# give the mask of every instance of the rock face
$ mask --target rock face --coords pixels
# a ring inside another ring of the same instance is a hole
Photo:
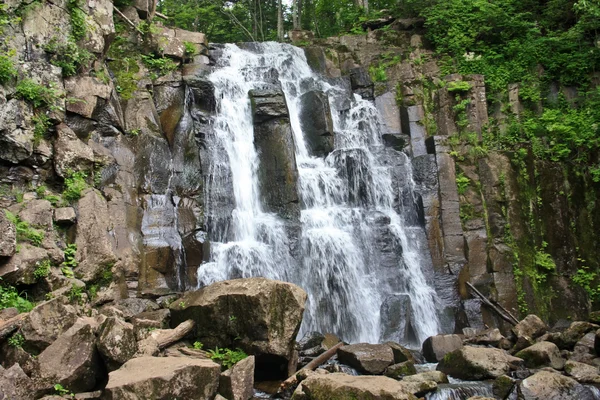
[[[35,384],[19,365],[16,364],[6,370],[0,366],[0,399],[7,399],[34,400],[36,392]]]
[[[134,331],[133,325],[125,322],[115,317],[110,317],[105,320],[100,329],[97,341],[97,347],[109,370],[115,370],[134,356],[138,349],[136,338]]]
[[[511,356],[503,350],[492,348],[481,348],[466,346],[461,349],[452,352],[445,355],[438,365],[437,369],[455,378],[467,380],[474,380],[493,379],[508,373],[511,369],[523,364],[522,359]]]
[[[341,373],[334,373],[323,375],[312,375],[302,382],[301,389],[305,396],[303,399],[314,400],[346,399],[367,400],[416,400],[416,397],[408,391],[406,387],[399,382],[390,378],[379,376],[353,376]],[[301,398],[296,392],[292,398],[293,400]]]
[[[39,375],[49,389],[55,384],[59,384],[76,392],[84,392],[93,389],[100,377],[100,362],[95,345],[95,336],[91,326],[87,324],[76,324],[43,351],[38,358],[40,369]]]
[[[288,361],[292,356],[294,343],[300,326],[307,296],[302,289],[292,284],[260,278],[249,278],[219,282],[194,292],[187,292],[180,300],[171,304],[171,326],[174,327],[186,320],[191,319],[195,321],[195,335],[207,348],[222,347],[234,348],[239,347],[249,354],[256,355],[257,369],[263,363],[271,364],[274,369],[282,368],[286,369]]]
[[[220,366],[210,360],[175,357],[141,357],[130,360],[118,370],[109,373],[109,380],[104,392],[103,399],[109,400],[140,399],[212,399],[216,394],[219,380]]]
[[[0,232],[2,232],[2,237],[0,237],[0,257],[10,257],[14,255],[16,248],[16,228],[14,224],[10,221],[9,221],[4,212],[0,212]]]
[[[300,121],[303,133],[311,154],[319,156],[325,156],[331,152],[334,148],[333,123],[328,99],[325,93],[318,91],[309,91],[300,97]]]
[[[78,317],[75,308],[69,304],[66,298],[61,296],[43,303],[35,307],[26,317],[21,328],[21,333],[25,339],[26,345],[39,351],[43,350],[55,341],[59,336],[73,325]]]
[[[442,360],[446,354],[447,354],[463,347],[462,339],[457,335],[436,335],[426,339],[422,347],[423,355],[428,362],[438,362]]]
[[[528,400],[591,400],[595,398],[590,390],[573,379],[554,372],[545,371],[541,371],[525,379],[517,386],[520,393],[519,397]]]
[[[539,368],[548,366],[558,370],[562,369],[564,365],[564,361],[557,346],[553,343],[542,341],[524,349],[516,353],[516,357],[523,359],[525,361],[525,365],[529,368]]]
[[[284,218],[298,220],[300,211],[297,184],[298,186],[298,173],[295,156],[295,145],[285,98],[281,90],[266,90],[262,91],[254,90],[250,92],[254,119],[254,141],[260,160],[258,175],[260,186],[260,192],[263,197],[263,203],[269,211],[277,213]]]
[[[255,360],[255,356],[250,356],[235,364],[234,366],[221,374],[219,381],[219,394],[229,400],[248,400],[253,396],[254,390],[254,380]]]
[[[361,343],[341,347],[337,352],[339,361],[352,367],[364,373],[375,375],[381,375],[388,367],[394,363],[394,355],[391,348],[384,344],[373,344]]]

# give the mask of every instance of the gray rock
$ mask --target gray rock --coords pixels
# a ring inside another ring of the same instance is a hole
[[[285,118],[289,117],[289,112],[283,91],[279,89],[268,89],[266,90],[251,90],[249,94],[251,101],[254,120],[255,124],[264,122],[276,118]]]
[[[481,345],[487,345],[497,347],[502,340],[505,339],[504,337],[497,328],[492,329],[488,329],[482,332],[478,332],[474,337],[468,339],[469,343]]]
[[[364,373],[376,375],[382,374],[386,368],[394,363],[394,355],[391,348],[384,344],[376,344],[360,343],[341,347],[337,350],[338,358],[340,362],[348,365]]]
[[[109,371],[117,369],[135,355],[138,350],[138,347],[134,330],[133,325],[125,322],[115,317],[109,317],[104,322],[100,328],[99,334],[96,341],[97,347]]]
[[[99,103],[99,99],[105,101],[110,99],[112,89],[110,85],[105,84],[96,78],[88,76],[76,76],[65,79],[65,88],[69,97],[74,100],[67,102],[67,111],[73,112],[87,118],[92,118],[97,104],[103,105],[104,101]]]
[[[584,383],[589,383],[600,384],[600,378],[599,371],[598,367],[578,362],[572,360],[568,360],[564,365],[564,369],[565,373],[575,379],[579,382]]]
[[[20,245],[20,251],[10,258],[4,265],[0,265],[0,276],[6,283],[13,284],[32,284],[36,282],[36,279],[34,273],[40,264],[42,262],[48,258],[48,253],[45,249],[25,243]]]
[[[554,343],[542,341],[524,349],[516,353],[516,357],[523,359],[525,361],[525,365],[530,368],[539,368],[548,366],[555,369],[559,370],[563,368],[565,361],[561,356],[560,351]]]
[[[428,362],[438,362],[442,360],[446,354],[447,354],[463,347],[462,339],[457,335],[436,335],[426,339],[422,347],[423,355]]]
[[[228,400],[248,400],[253,396],[254,390],[254,380],[255,358],[254,356],[250,356],[235,364],[235,365],[221,374],[219,381],[219,394],[226,398]]]
[[[36,199],[25,202],[22,208],[18,214],[20,219],[26,222],[33,227],[44,228],[50,231],[53,227],[52,223],[53,219],[52,215],[53,213],[53,206],[48,200],[40,199]]]
[[[511,370],[522,366],[524,360],[512,356],[503,350],[492,348],[488,348],[466,346],[445,355],[438,365],[437,370],[456,378],[467,380],[476,380],[493,379],[506,374]]]
[[[561,333],[559,339],[556,344],[562,349],[573,349],[576,344],[580,340],[589,332],[595,331],[599,329],[598,325],[589,322],[583,321],[575,321],[565,330]]]
[[[55,384],[59,384],[76,392],[85,392],[93,389],[100,378],[101,364],[95,345],[95,337],[93,327],[89,324],[84,323],[74,325],[49,346],[38,356],[40,381],[49,389]]]
[[[413,363],[409,361],[403,362],[391,365],[386,368],[383,374],[388,377],[399,380],[406,376],[415,375],[417,372]]]
[[[270,358],[273,364],[278,364],[285,369],[293,354],[295,341],[301,322],[307,295],[302,289],[293,284],[260,278],[247,278],[218,282],[199,290],[186,292],[180,300],[171,303],[171,326],[174,327],[190,318],[196,322],[194,335],[208,348],[221,347],[240,348],[252,355],[257,355],[257,369],[260,369],[260,355]],[[205,323],[208,318],[210,324]]]
[[[15,99],[11,99],[7,103],[0,106],[0,159],[16,164],[30,157],[33,151],[33,125],[31,121],[33,114],[30,106],[23,101]]]
[[[40,351],[43,350],[56,340],[59,336],[70,328],[75,322],[77,318],[77,313],[75,308],[68,303],[68,299],[63,296],[60,296],[37,305],[25,318],[21,327],[20,332],[24,337],[26,346]]]
[[[541,371],[525,379],[518,385],[519,397],[525,400],[591,400],[595,398],[591,390],[580,384],[573,379],[554,372],[546,371]],[[513,393],[516,391],[513,388]]]
[[[103,398],[107,400],[136,399],[212,399],[216,394],[219,381],[220,366],[210,360],[179,357],[143,357],[131,359],[118,370],[111,372],[105,390]]]
[[[536,315],[530,314],[518,323],[512,330],[517,339],[524,338],[528,341],[531,341],[544,334],[548,329],[547,325],[538,317]]]
[[[16,364],[6,370],[0,366],[0,399],[6,399],[33,400],[36,396],[36,385],[18,364]]]
[[[94,160],[94,155],[93,151],[89,146],[79,139],[76,135],[65,123],[57,125],[57,138],[54,143],[54,165],[56,173],[60,176],[64,178],[68,171],[89,171],[93,168]]]
[[[4,212],[0,212],[0,232],[2,232],[0,239],[0,257],[10,257],[14,255],[16,250],[16,228],[14,224],[10,221],[9,221]]]
[[[61,208],[56,208],[54,211],[54,222],[58,224],[73,224],[77,219],[75,211],[73,207],[63,207]]]
[[[381,306],[381,314],[382,332],[381,336],[383,340],[392,340],[402,342],[408,342],[411,337],[414,337],[414,330],[412,326],[412,313],[410,296],[406,294],[396,294],[390,296],[385,299]]]
[[[350,75],[352,90],[360,95],[364,98],[373,100],[374,96],[374,85],[368,72],[364,68],[360,67],[361,68],[355,68],[350,70]]]
[[[309,91],[301,96],[299,100],[300,104],[300,113],[299,117],[303,133],[310,152],[315,155],[320,156],[325,156],[333,150],[334,146],[334,129],[329,102],[326,94],[320,91]]]

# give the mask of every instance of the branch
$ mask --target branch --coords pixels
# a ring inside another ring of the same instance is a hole
[[[136,25],[123,14],[120,10],[115,7],[114,6],[114,11],[116,11],[119,16],[126,22],[131,26],[139,33],[142,35],[144,34]]]
[[[305,366],[298,371],[283,382],[281,383],[280,387],[279,392],[283,392],[292,386],[298,383],[297,375],[302,371],[311,370],[315,370],[319,366],[324,363],[336,354],[338,349],[344,345],[344,343],[340,342],[310,362]]]
[[[505,310],[508,315],[505,314],[501,309],[496,306],[480,292],[469,282],[466,282],[467,286],[472,290],[475,295],[481,299],[483,303],[489,307],[499,315],[503,319],[512,325],[515,326],[519,321],[513,316]]]
[[[229,11],[229,13],[225,11],[221,10],[225,15],[228,15],[231,20],[238,25],[251,40],[252,42],[256,41],[252,34],[247,30],[245,26],[241,23],[233,13],[234,12]]]
[[[3,339],[8,336],[21,327],[21,325],[27,313],[17,314],[16,316],[5,321],[0,322],[0,339]]]
[[[155,11],[155,15],[163,19],[168,20],[169,18],[165,15],[157,11]]]
[[[156,330],[151,333],[151,336],[155,339],[158,344],[159,349],[162,349],[180,340],[186,336],[193,329],[195,324],[193,320],[188,320],[176,326],[176,328],[172,329]]]

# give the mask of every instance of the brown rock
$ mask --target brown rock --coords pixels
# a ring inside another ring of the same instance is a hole
[[[0,232],[2,232],[0,239],[0,257],[10,257],[14,255],[16,250],[16,228],[14,224],[8,220],[4,211],[0,212]]]
[[[100,329],[97,341],[97,348],[105,362],[109,371],[117,369],[135,355],[138,350],[138,346],[136,341],[136,337],[134,333],[133,325],[125,322],[115,317],[110,317],[105,320]]]
[[[518,386],[520,396],[525,399],[536,400],[592,400],[594,397],[591,391],[573,379],[562,375],[558,373],[543,370],[523,380]]]
[[[20,332],[24,336],[26,346],[39,350],[43,350],[56,340],[59,336],[70,328],[75,322],[77,318],[77,313],[74,307],[68,304],[68,300],[63,295],[37,305],[24,319]]]
[[[591,383],[600,384],[600,377],[598,367],[570,360],[568,360],[564,365],[564,369],[566,374],[572,377],[578,381],[582,383]]]
[[[563,368],[564,364],[564,360],[561,356],[560,351],[554,343],[542,341],[524,349],[516,353],[516,357],[523,359],[525,361],[525,365],[530,368],[539,368],[548,366],[558,370]]]
[[[312,375],[302,382],[300,390],[305,397],[301,397],[300,393],[294,393],[292,399],[295,400],[302,398],[309,400],[349,399],[364,400],[416,400],[416,397],[400,382],[390,378],[381,376],[353,376],[341,373],[331,373],[333,374],[320,375],[316,374]]]
[[[508,373],[511,369],[515,369],[523,364],[523,360],[512,356],[503,350],[492,348],[485,348],[466,346],[445,355],[438,365],[437,370],[441,371],[458,379],[471,380],[493,379]]]
[[[234,366],[221,374],[219,381],[219,394],[226,398],[228,400],[248,400],[253,396],[254,390],[254,378],[255,356],[250,356],[235,364]]]
[[[375,344],[359,343],[339,348],[337,352],[339,361],[352,367],[364,373],[376,375],[382,374],[386,368],[394,363],[394,355],[391,348],[384,344]]]
[[[428,362],[438,362],[442,360],[446,354],[447,354],[463,347],[462,339],[457,335],[436,335],[426,339],[422,347],[423,355]]]

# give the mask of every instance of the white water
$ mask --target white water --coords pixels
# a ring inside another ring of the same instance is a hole
[[[228,184],[232,184],[235,203],[231,221],[227,224],[220,222],[209,227],[213,247],[211,262],[201,265],[198,270],[199,284],[204,285],[224,279],[255,276],[292,281],[305,289],[309,296],[301,332],[317,331],[335,333],[350,342],[379,342],[381,334],[380,307],[387,296],[405,292],[411,297],[412,325],[420,344],[427,336],[438,333],[438,320],[435,308],[436,296],[423,271],[424,260],[430,255],[418,247],[416,227],[407,227],[397,200],[399,195],[394,187],[391,168],[379,160],[383,150],[380,136],[378,112],[371,102],[352,95],[350,110],[336,108],[348,93],[343,87],[327,83],[312,72],[301,49],[276,43],[264,43],[255,46],[260,50],[253,52],[242,50],[234,45],[226,45],[217,70],[209,77],[215,86],[218,114],[216,119],[209,185],[213,193]],[[264,87],[269,68],[276,68],[287,102],[294,135],[299,176],[298,189],[303,208],[301,214],[300,258],[295,261],[291,256],[284,222],[275,215],[264,212],[261,206],[257,180],[258,156],[253,145],[253,127],[248,90]],[[310,90],[323,91],[329,97],[335,131],[335,150],[326,158],[314,157],[309,153],[299,121],[300,96]],[[380,242],[378,231],[388,232],[387,252],[398,259],[392,272],[378,264]],[[411,175],[406,155],[398,153],[407,174]],[[387,221],[382,228],[374,226],[373,220]],[[407,189],[412,193],[412,178],[407,176]]]

